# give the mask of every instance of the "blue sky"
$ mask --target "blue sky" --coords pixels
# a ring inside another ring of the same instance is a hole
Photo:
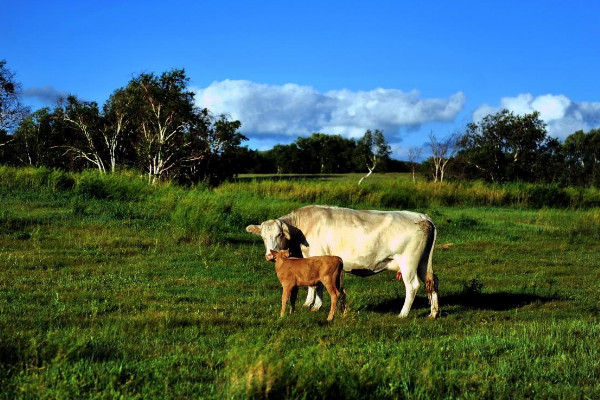
[[[382,129],[397,158],[406,158],[407,149],[427,144],[430,131],[440,138],[464,129],[466,124],[505,107],[520,114],[538,110],[547,124],[549,134],[562,139],[579,129],[600,128],[600,2],[594,1],[332,1],[66,1],[36,1],[22,0],[3,3],[0,54],[23,87],[23,102],[33,108],[54,104],[55,96],[68,93],[103,104],[110,94],[140,72],[161,72],[184,67],[199,106],[226,113],[242,122],[242,132],[251,139],[246,143],[250,148],[264,149],[318,132],[359,138],[366,129]]]

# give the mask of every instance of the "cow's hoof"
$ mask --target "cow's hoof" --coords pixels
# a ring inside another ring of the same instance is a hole
[[[319,308],[312,307],[310,310],[312,312],[318,312],[319,310]]]

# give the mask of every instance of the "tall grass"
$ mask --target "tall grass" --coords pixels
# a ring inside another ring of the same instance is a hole
[[[317,203],[343,206],[410,209],[434,206],[500,206],[534,208],[551,207],[590,208],[600,206],[600,189],[575,187],[562,188],[555,185],[544,185],[523,183],[493,184],[476,181],[435,183],[421,179],[413,182],[408,175],[396,174],[385,175],[359,186],[353,174],[315,179],[307,176],[303,179],[254,179],[224,184],[213,190],[202,187],[195,188],[194,193],[203,193],[198,200],[201,204],[208,195],[227,201],[243,196],[247,199],[275,199],[300,203]],[[0,166],[0,188],[29,190],[36,189],[49,189],[53,191],[72,190],[86,198],[111,199],[122,201],[134,201],[155,196],[172,196],[167,187],[177,193],[183,189],[173,187],[168,184],[150,185],[146,178],[131,172],[112,174],[102,174],[95,171],[87,171],[77,174],[41,168],[16,168]]]
[[[332,204],[344,206],[410,209],[435,206],[476,206],[529,207],[533,208],[552,207],[590,208],[600,206],[600,191],[596,188],[561,188],[555,185],[540,185],[523,183],[491,184],[478,181],[456,182],[432,182],[424,180],[413,181],[406,175],[396,174],[387,179],[381,179],[358,186],[356,181],[348,177],[313,180],[309,179],[299,180],[274,180],[256,179],[248,181],[225,184],[216,189],[221,192],[237,192],[241,190],[260,198],[269,198],[274,197],[311,203]]]
[[[146,220],[176,227],[181,240],[199,240],[205,243],[217,242],[239,234],[244,226],[288,213],[293,209],[306,204],[324,204],[358,208],[399,209],[426,210],[432,207],[447,206],[478,206],[530,208],[555,207],[586,208],[600,206],[600,190],[593,188],[560,188],[553,186],[522,184],[492,185],[481,182],[451,182],[435,183],[422,180],[414,182],[405,174],[384,175],[358,186],[354,175],[286,180],[254,179],[224,184],[214,189],[203,187],[185,188],[163,183],[156,185],[150,184],[146,178],[131,172],[112,174],[101,174],[94,170],[75,174],[42,168],[22,168],[0,167],[0,190],[36,192],[48,190],[54,194],[73,193],[77,195],[71,199],[74,213],[79,216],[100,216],[133,220]]]

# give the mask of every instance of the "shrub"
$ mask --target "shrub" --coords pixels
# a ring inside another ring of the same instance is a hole
[[[555,185],[547,186],[535,185],[530,188],[528,202],[529,206],[536,208],[549,207],[565,207],[570,205],[570,201],[569,197],[565,191]]]
[[[111,199],[123,201],[136,201],[151,193],[155,188],[146,179],[125,173],[109,174],[104,174],[97,171],[88,170],[83,172],[78,176],[76,188],[77,193],[85,197],[100,199]]]

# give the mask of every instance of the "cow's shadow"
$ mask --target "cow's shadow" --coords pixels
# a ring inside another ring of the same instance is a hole
[[[440,307],[449,306],[457,306],[466,309],[477,310],[500,311],[507,311],[517,309],[528,305],[537,304],[542,304],[561,299],[558,295],[547,296],[523,293],[500,292],[487,294],[483,293],[471,294],[456,293],[447,295],[440,295],[439,299]],[[367,310],[380,313],[399,313],[404,303],[404,296],[396,296],[395,298],[387,300],[377,304],[371,304],[366,307]],[[427,297],[423,296],[417,296],[413,304],[412,309],[429,309],[429,305]]]

